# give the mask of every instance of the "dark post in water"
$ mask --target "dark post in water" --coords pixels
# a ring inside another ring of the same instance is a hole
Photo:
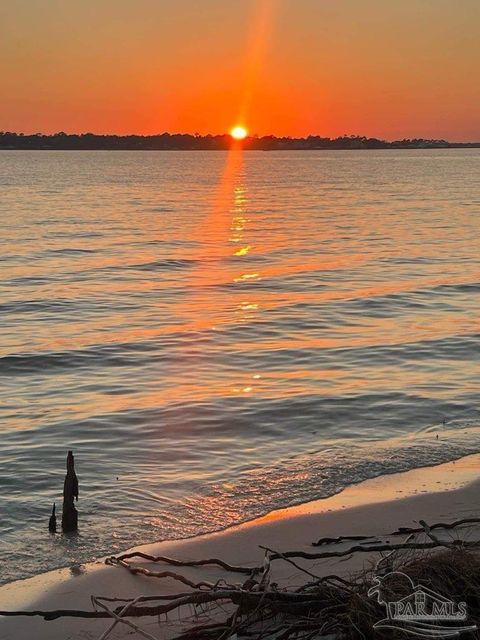
[[[67,457],[67,472],[64,483],[63,502],[62,525],[62,529],[64,533],[77,531],[78,527],[78,513],[74,505],[74,497],[78,502],[78,480],[75,472],[74,463],[74,457],[72,451],[69,451]]]
[[[57,529],[56,522],[56,514],[55,512],[56,506],[54,502],[51,516],[49,520],[49,531],[52,533],[56,533]]]

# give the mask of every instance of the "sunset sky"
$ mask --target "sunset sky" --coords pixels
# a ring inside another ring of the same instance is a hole
[[[159,133],[163,132],[224,133],[237,123],[246,126],[251,134],[338,136],[345,133],[377,136],[389,139],[404,137],[440,137],[452,140],[480,140],[480,0],[18,0],[0,3],[0,130],[31,132]]]

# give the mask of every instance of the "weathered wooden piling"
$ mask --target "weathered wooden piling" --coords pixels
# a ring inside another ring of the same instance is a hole
[[[67,460],[66,464],[67,468],[67,472],[64,483],[63,500],[62,525],[62,529],[64,533],[77,531],[78,527],[78,513],[74,505],[74,499],[78,500],[78,480],[75,472],[74,463],[74,457],[72,451],[68,451]]]
[[[57,524],[56,517],[56,512],[55,514],[56,507],[55,502],[53,505],[52,512],[51,516],[49,520],[49,524],[48,528],[51,533],[56,533],[57,529],[56,524]]]

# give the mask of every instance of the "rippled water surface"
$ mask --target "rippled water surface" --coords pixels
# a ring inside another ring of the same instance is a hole
[[[480,450],[479,412],[479,273],[480,154],[478,150],[359,152],[0,152],[0,208],[2,235],[0,262],[0,581],[5,581],[123,549],[134,544],[222,528],[279,507],[331,494],[352,482],[383,473],[430,464]],[[47,526],[52,501],[61,502],[66,450],[74,449],[80,485],[80,534],[76,537],[49,536]]]

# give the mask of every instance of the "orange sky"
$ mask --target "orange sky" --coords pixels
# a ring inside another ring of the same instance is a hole
[[[224,133],[241,119],[251,133],[300,136],[312,133],[330,136],[354,133],[388,138],[409,137],[443,137],[452,140],[480,140],[480,0],[80,0],[17,0],[0,5],[0,130],[136,133],[183,132]]]

